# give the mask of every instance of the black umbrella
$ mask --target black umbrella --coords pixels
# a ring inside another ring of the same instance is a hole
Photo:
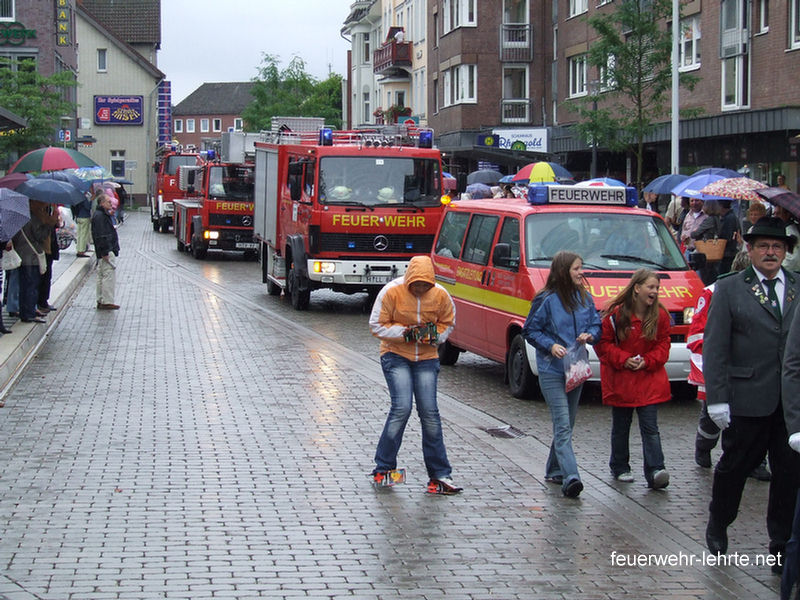
[[[81,203],[85,200],[85,195],[73,185],[65,181],[61,181],[53,179],[34,178],[17,186],[16,191],[34,200],[47,203],[69,206]]]
[[[493,185],[497,185],[499,181],[502,177],[502,173],[492,169],[482,169],[470,173],[467,178],[467,184],[480,183],[492,186]]]
[[[800,219],[800,195],[783,188],[771,187],[755,190],[757,194],[776,206],[780,206],[788,211],[796,217]]]

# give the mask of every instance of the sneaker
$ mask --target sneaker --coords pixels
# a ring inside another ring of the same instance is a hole
[[[560,485],[563,483],[563,476],[561,475],[555,475],[551,476],[545,476],[545,480],[546,482]]]
[[[712,465],[711,453],[710,450],[702,450],[695,448],[695,461],[698,466],[705,468],[710,468]]]
[[[767,482],[771,480],[771,473],[768,468],[765,462],[762,462],[759,466],[754,469],[749,475],[749,477],[754,478],[760,481],[765,481]]]
[[[653,489],[661,489],[666,488],[669,484],[669,473],[664,469],[654,471],[652,478],[652,481],[649,486]]]
[[[615,476],[615,479],[618,481],[627,483],[632,482],[634,481],[634,477],[630,471],[626,471]]]
[[[375,471],[372,475],[373,483],[377,485],[382,485],[387,475],[388,471]]]
[[[430,493],[435,493],[449,495],[458,493],[464,489],[456,486],[451,477],[442,477],[444,478],[432,479],[428,482],[427,491]]]
[[[566,486],[563,491],[564,496],[571,498],[577,498],[583,489],[583,485],[581,481],[577,479],[572,479]]]

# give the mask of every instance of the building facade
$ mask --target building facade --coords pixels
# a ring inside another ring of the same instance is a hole
[[[243,130],[242,112],[254,99],[251,92],[255,84],[251,82],[226,82],[222,83],[204,83],[173,108],[172,115],[173,139],[187,149],[203,149],[211,146],[220,141],[223,132]]]

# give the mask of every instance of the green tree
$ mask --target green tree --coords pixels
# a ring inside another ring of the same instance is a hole
[[[76,105],[66,100],[66,90],[76,86],[74,74],[69,71],[60,72],[49,76],[44,76],[39,73],[33,60],[24,60],[17,63],[17,69],[13,70],[7,59],[0,59],[0,105],[27,120],[27,127],[5,132],[0,137],[0,156],[8,157],[13,151],[20,155],[30,150],[49,145],[53,142],[54,133],[61,125],[60,120],[62,116],[75,114]]]
[[[657,125],[669,116],[672,79],[672,34],[665,24],[672,14],[672,0],[622,0],[612,12],[597,12],[587,20],[598,36],[592,43],[587,55],[588,66],[596,68],[600,76],[596,89],[590,89],[590,95],[571,103],[582,121],[575,127],[586,142],[606,147],[614,151],[629,150],[636,158],[636,182],[642,182],[644,139]],[[694,88],[697,78],[683,72],[680,76],[680,84],[689,89]]]
[[[254,101],[244,109],[243,114],[246,129],[256,131],[270,128],[272,116],[295,116],[324,117],[328,125],[340,127],[342,122],[341,109],[341,75],[332,75],[320,82],[305,71],[305,63],[300,57],[294,57],[284,69],[280,69],[278,56],[264,53],[252,93]]]

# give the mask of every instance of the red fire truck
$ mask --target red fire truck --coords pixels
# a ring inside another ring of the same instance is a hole
[[[151,217],[154,231],[168,232],[173,220],[173,199],[182,197],[183,193],[178,187],[178,168],[182,166],[188,166],[200,164],[200,157],[198,153],[185,151],[180,146],[172,145],[168,146],[161,146],[157,151],[153,168],[155,175],[152,191],[150,195]]]
[[[242,251],[253,256],[258,247],[253,238],[253,199],[254,167],[252,163],[223,162],[216,159],[212,151],[208,152],[206,161],[201,166],[184,166],[179,169],[179,188],[185,192],[184,198],[174,200],[174,230],[179,251],[189,250],[196,259],[205,259],[208,249],[217,250]]]
[[[269,142],[255,142],[255,232],[262,269],[262,279],[270,296],[286,292],[294,308],[301,310],[308,309],[311,290],[325,288],[347,293],[366,292],[374,296],[386,282],[403,275],[411,256],[429,253],[442,212],[442,177],[440,152],[432,147],[432,131],[396,127],[358,131],[334,131],[324,128],[316,132],[301,133],[290,131],[275,133]]]

